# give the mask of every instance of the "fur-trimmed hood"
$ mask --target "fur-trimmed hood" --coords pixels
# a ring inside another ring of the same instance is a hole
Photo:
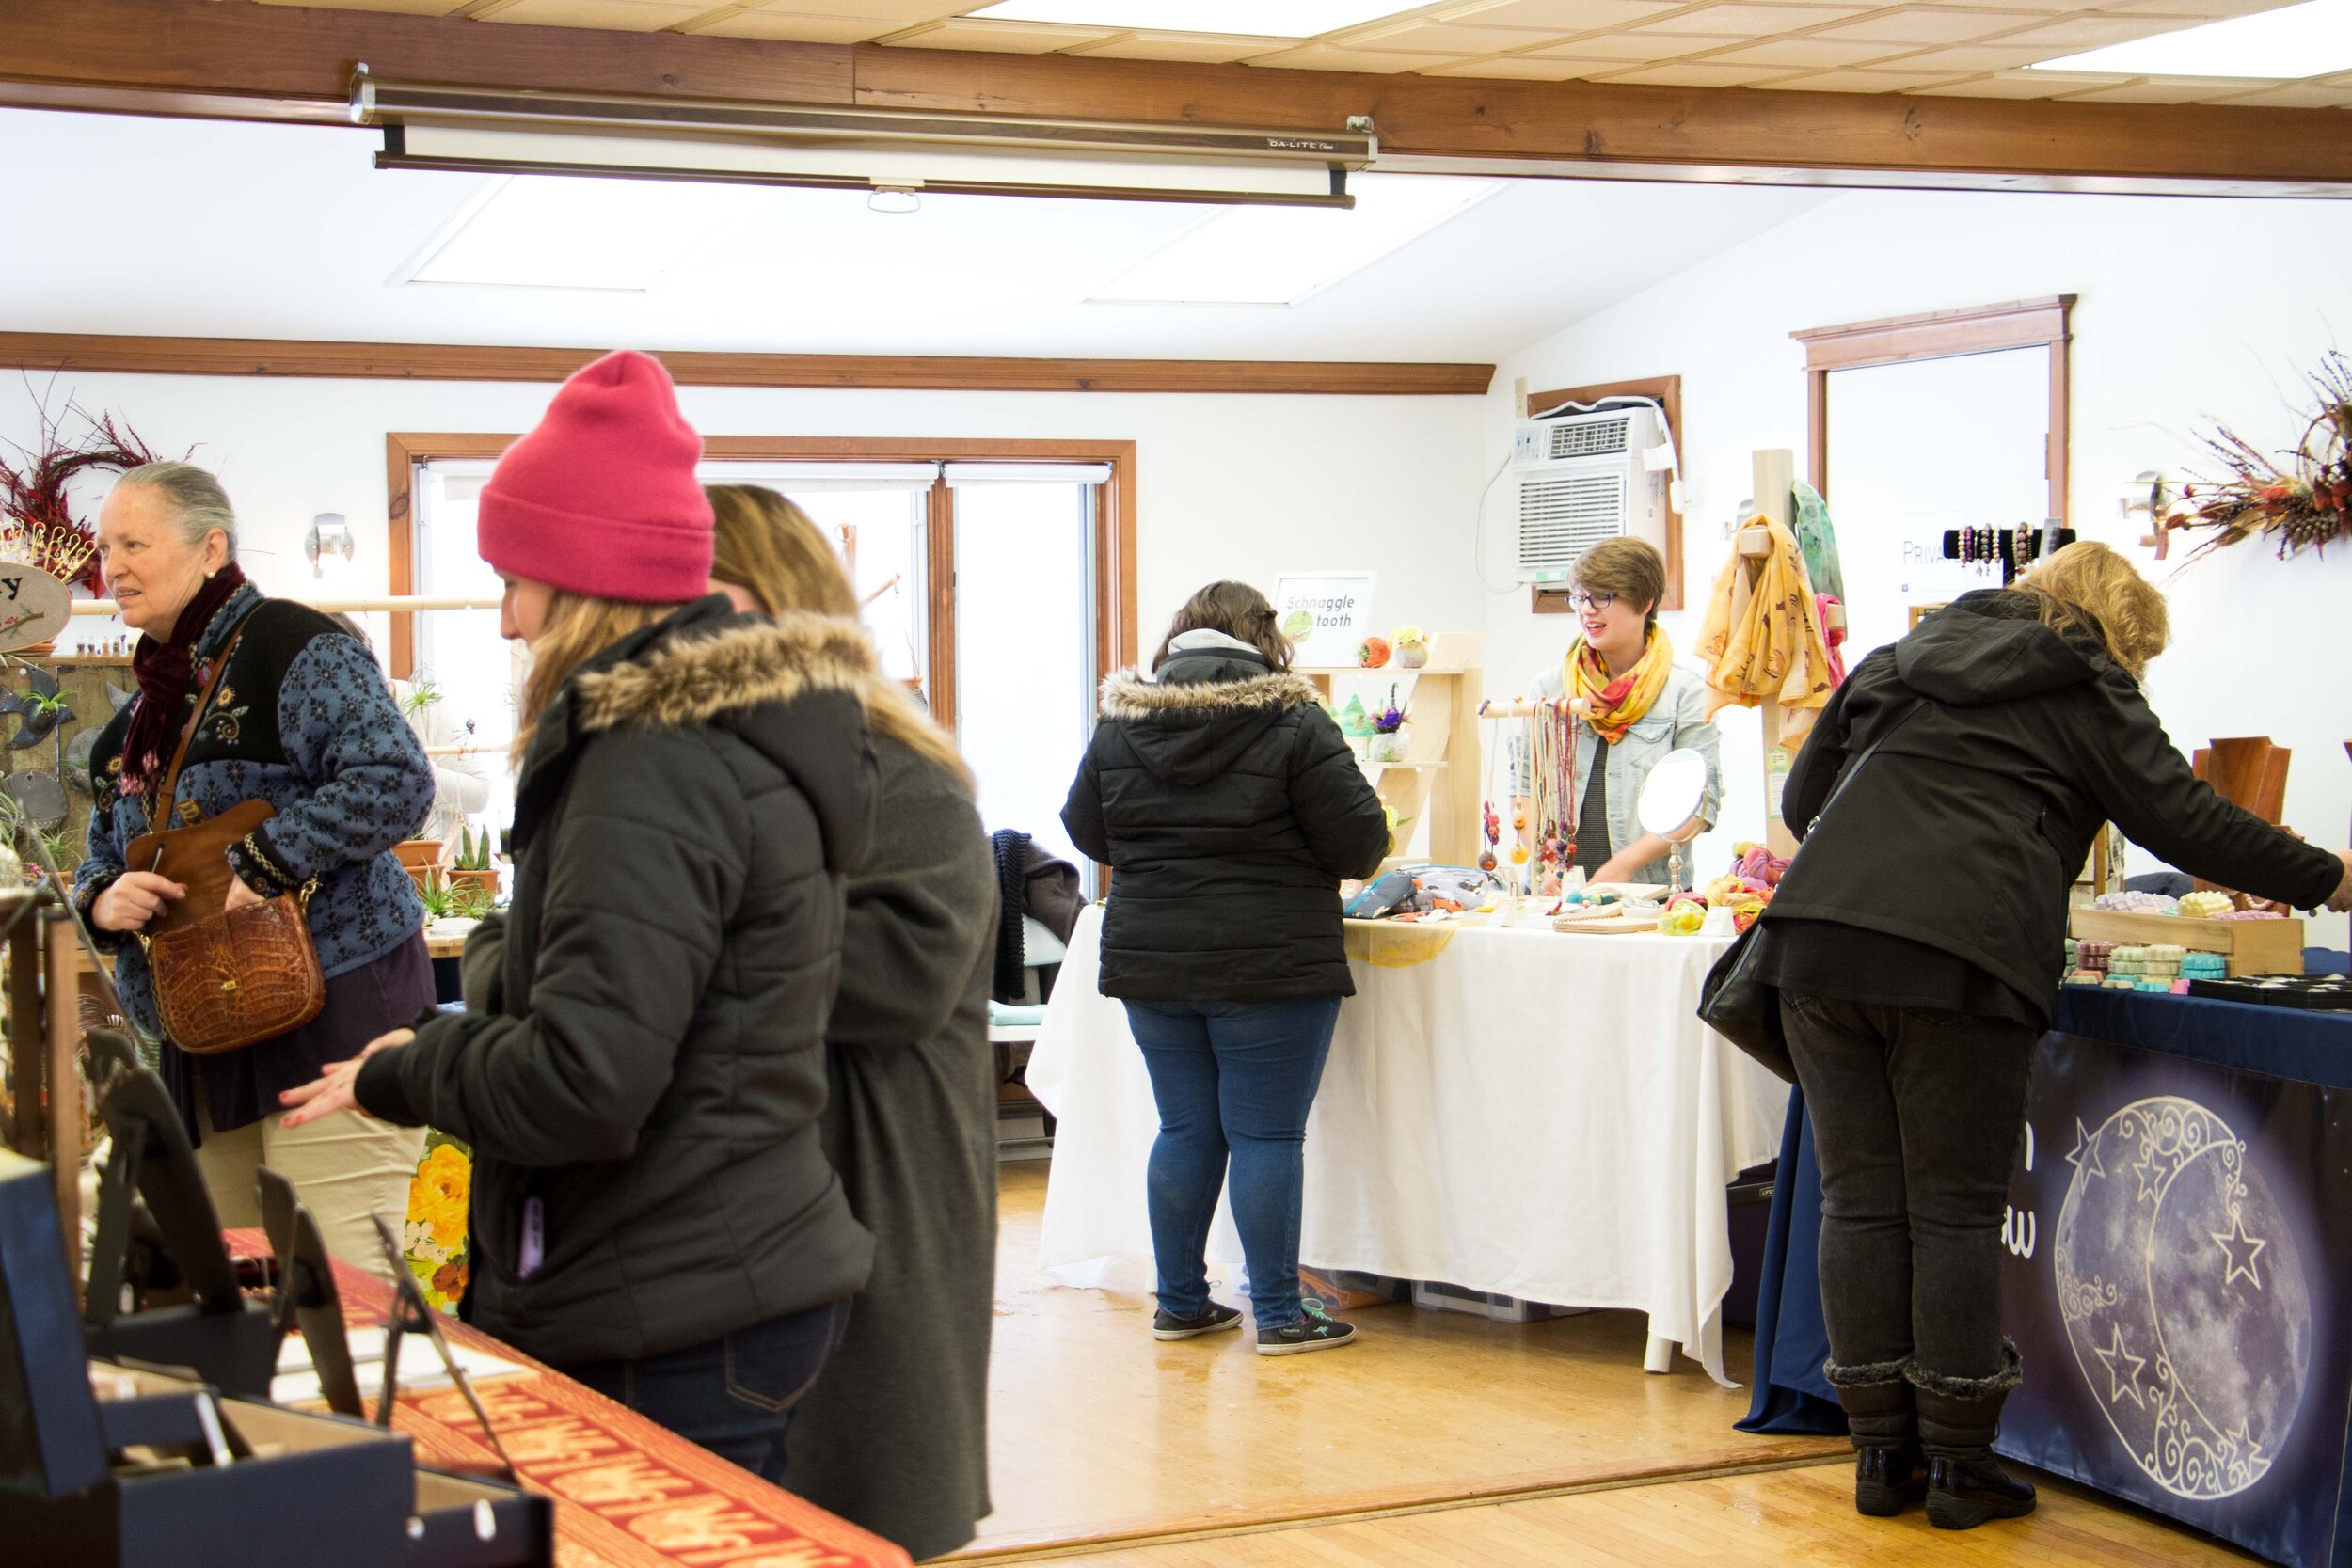
[[[580,729],[590,734],[635,722],[676,729],[709,722],[724,714],[791,700],[811,689],[836,690],[861,696],[876,666],[870,643],[862,627],[838,618],[791,610],[770,620],[739,617],[714,633],[683,635],[633,660],[581,675],[577,684]]]
[[[1269,729],[1321,703],[1319,691],[1302,676],[1269,673],[1239,679],[1154,681],[1131,669],[1112,675],[1102,686],[1102,721],[1119,725],[1137,757],[1154,775],[1179,785],[1198,786],[1219,777]]]
[[[1119,671],[1104,680],[1101,689],[1101,713],[1105,717],[1134,721],[1224,709],[1279,712],[1321,702],[1321,693],[1309,680],[1292,673],[1272,673],[1234,680],[1180,683],[1154,681],[1136,669]]]

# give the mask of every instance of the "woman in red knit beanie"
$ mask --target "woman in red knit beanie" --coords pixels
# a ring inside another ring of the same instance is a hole
[[[561,388],[538,427],[509,449],[480,498],[479,549],[507,585],[501,629],[532,652],[518,722],[515,902],[467,941],[466,1012],[389,1035],[286,1099],[310,1118],[356,1102],[392,1123],[432,1125],[469,1143],[475,1155],[469,1321],[745,1467],[777,1480],[792,1409],[838,1341],[873,1251],[819,1143],[827,1031],[844,917],[843,882],[868,840],[877,785],[862,702],[872,657],[856,624],[806,614],[749,618],[709,594],[712,513],[694,474],[702,449],[658,362],[625,351],[588,365]]]

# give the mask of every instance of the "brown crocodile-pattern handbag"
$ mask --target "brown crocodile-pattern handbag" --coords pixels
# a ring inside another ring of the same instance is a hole
[[[189,894],[140,934],[165,1033],[182,1050],[196,1054],[226,1053],[279,1036],[314,1020],[325,1007],[325,979],[307,920],[307,905],[318,884],[231,911],[224,907],[230,875],[226,859],[227,848],[275,815],[267,801],[244,801],[209,820],[195,819],[193,805],[182,808],[191,824],[141,835],[125,857],[135,868],[154,870],[186,885]],[[208,679],[161,788],[153,822],[173,822],[176,786],[190,739],[202,725],[243,626],[230,639]]]

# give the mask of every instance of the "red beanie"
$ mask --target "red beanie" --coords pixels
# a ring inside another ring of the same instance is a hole
[[[672,380],[657,359],[625,349],[606,356],[574,373],[557,392],[537,426],[508,448],[478,499],[478,551],[495,568],[578,594],[630,602],[685,602],[707,594],[713,552],[713,512],[695,474],[703,442],[679,411]]]

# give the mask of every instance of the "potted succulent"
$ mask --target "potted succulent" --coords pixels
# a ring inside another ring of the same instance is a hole
[[[1378,763],[1400,763],[1405,760],[1409,742],[1404,729],[1407,717],[1407,710],[1398,705],[1395,689],[1392,685],[1387,704],[1370,716],[1373,732],[1367,749],[1368,760]]]
[[[400,863],[422,891],[439,880],[449,863],[452,847],[449,842],[433,838],[418,838],[403,841],[394,847],[394,852]]]
[[[445,873],[447,881],[453,887],[473,889],[487,898],[494,899],[498,889],[498,870],[491,858],[489,831],[461,827],[454,863]]]
[[[1397,666],[1402,669],[1418,670],[1427,663],[1430,650],[1427,634],[1419,626],[1406,625],[1398,627],[1392,632],[1391,640]]]

